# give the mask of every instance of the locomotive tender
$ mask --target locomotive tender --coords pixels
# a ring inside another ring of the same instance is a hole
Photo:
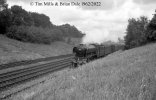
[[[76,67],[79,65],[85,64],[86,63],[90,61],[91,60],[106,56],[107,55],[114,52],[119,50],[122,49],[123,49],[124,45],[118,44],[112,45],[114,44],[110,45],[106,45],[90,44],[79,44],[79,45],[73,48],[73,52],[75,56],[73,63],[73,66]]]

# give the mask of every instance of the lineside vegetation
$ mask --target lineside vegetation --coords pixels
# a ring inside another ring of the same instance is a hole
[[[155,42],[156,40],[156,11],[152,19],[150,20],[148,20],[148,18],[144,16],[140,16],[142,17],[135,19],[136,18],[132,18],[128,20],[128,24],[126,32],[125,41],[125,48],[128,49],[140,46],[148,43]]]
[[[62,41],[67,37],[72,37],[79,38],[83,36],[82,32],[78,30],[75,26],[71,26],[70,24],[66,24],[58,26],[52,24],[49,17],[43,14],[41,14],[34,12],[29,12],[25,10],[20,6],[15,5],[10,8],[9,9],[6,0],[2,0],[1,2],[0,0],[0,34],[2,34],[14,39],[25,42],[39,43],[48,44],[55,41]]]

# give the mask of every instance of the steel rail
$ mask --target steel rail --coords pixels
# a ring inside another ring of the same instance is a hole
[[[54,71],[55,70],[63,67],[66,66],[66,67],[71,65],[69,62],[67,63],[63,63],[65,64],[61,66],[59,65],[55,66],[57,67],[50,68],[46,68],[39,71],[35,73],[30,73],[26,75],[24,75],[15,79],[12,79],[7,82],[3,83],[0,84],[0,90],[4,90],[2,89],[15,85],[13,84],[18,84],[22,82],[26,82],[24,81],[29,80],[33,78],[41,75],[50,71]]]
[[[30,71],[36,69],[38,69],[45,66],[50,65],[54,65],[60,63],[65,62],[73,58],[67,58],[69,59],[64,59],[59,61],[53,62],[48,63],[34,66],[30,67],[17,70],[13,71],[0,74],[0,82],[4,80],[4,78],[13,76],[17,74],[24,73],[26,71]]]
[[[4,100],[2,99],[6,100],[6,98],[10,97],[12,95],[22,91],[23,90],[27,89],[31,87],[40,83],[41,82],[43,81],[41,81],[39,82],[34,84],[30,86],[25,87],[16,91],[15,92],[4,95],[0,95],[0,100]],[[34,76],[32,79],[34,78],[38,78],[37,77],[45,75],[50,73],[53,72],[57,71],[61,69],[68,68],[66,67],[70,66],[70,64],[68,65],[64,65],[60,67],[56,67],[52,69],[45,72],[38,76]],[[21,83],[26,81],[28,80],[23,80],[25,81],[21,81]],[[27,79],[30,80],[31,80],[31,79]],[[17,82],[16,84],[18,84]],[[19,83],[20,85],[20,82]]]
[[[16,74],[3,77],[0,81],[0,87],[2,83],[7,82],[11,80],[16,79],[20,77],[25,76],[32,73],[32,74],[40,71],[41,70],[54,67],[60,65],[60,67],[63,63],[64,65],[63,61],[62,63],[59,63],[53,66],[52,66],[49,64],[44,65],[41,67],[34,69],[36,68],[28,70],[27,70],[23,72]],[[66,63],[70,63],[71,61],[66,62],[68,61],[65,62]]]
[[[70,66],[72,66],[72,61],[74,56],[72,55],[74,54],[69,54],[71,55],[65,55],[57,57],[51,58],[47,58],[43,60],[45,61],[49,61],[42,64],[29,66],[23,67],[23,68],[12,71],[4,72],[4,74],[1,70],[0,77],[0,95],[3,91],[8,90],[8,89],[21,84],[22,83],[27,82],[41,76],[48,74],[52,72],[54,72],[58,70],[60,70],[64,68],[66,68]],[[11,66],[12,67],[17,67],[14,65],[18,64],[17,66],[21,65],[21,62],[17,63]],[[0,99],[2,99],[8,96],[9,95],[15,94],[13,93],[11,94],[5,95],[4,97],[0,97]],[[7,68],[10,68],[8,63],[8,65],[3,69]],[[25,89],[30,87],[32,86],[26,86],[28,87],[24,87]],[[0,71],[2,66],[0,64]],[[27,62],[26,60],[25,64]],[[22,91],[21,89],[20,91]],[[16,91],[15,93],[17,93]],[[57,59],[54,59],[55,58]],[[53,60],[50,60],[51,59]]]
[[[0,70],[9,68],[14,67],[25,65],[33,64],[36,63],[44,61],[49,61],[62,58],[71,57],[74,55],[72,54],[69,54],[65,55],[56,56],[52,57],[42,58],[31,60],[27,60],[15,62],[5,64],[1,64],[0,66]]]

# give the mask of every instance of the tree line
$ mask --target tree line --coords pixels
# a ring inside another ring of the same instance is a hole
[[[124,39],[125,41],[125,48],[128,49],[136,47],[141,46],[148,43],[155,42],[156,40],[156,10],[154,15],[153,13],[153,18],[150,20],[148,20],[148,18],[144,16],[140,16],[142,17],[136,19],[134,18],[129,19],[128,21],[128,25],[126,31],[126,35]]]
[[[0,3],[0,34],[2,34],[14,39],[26,42],[41,43],[50,44],[51,42],[63,40],[64,37],[78,37],[78,38],[83,36],[83,33],[76,28],[76,27],[69,24],[66,24],[58,26],[51,23],[50,18],[44,14],[40,14],[35,12],[29,12],[25,10],[20,6],[15,5],[10,8],[8,8],[8,4],[7,4],[6,0],[1,0]]]

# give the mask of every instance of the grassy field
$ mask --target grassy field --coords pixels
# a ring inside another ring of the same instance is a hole
[[[60,42],[55,42],[50,45],[37,44],[27,43],[20,42],[12,39],[10,39],[2,35],[0,35],[0,64],[11,62],[19,61],[24,60],[40,58],[45,57],[51,56],[55,56],[59,55],[72,53],[72,45],[66,44],[68,43]]]
[[[107,56],[107,57],[94,61],[75,69],[69,69],[54,73],[50,76],[49,77],[47,81],[42,84],[41,84],[36,87],[29,90],[24,91],[10,98],[12,100],[156,100],[156,44],[152,44],[141,47],[140,47],[125,51],[119,51]]]

